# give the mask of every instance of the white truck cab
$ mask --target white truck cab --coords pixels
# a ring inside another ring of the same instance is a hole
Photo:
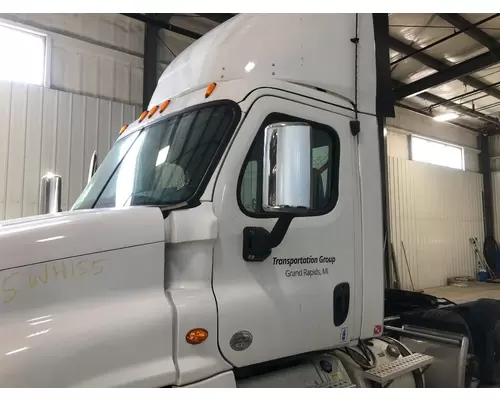
[[[0,339],[0,386],[129,387],[218,386],[370,386],[370,380],[360,372],[401,358],[409,348],[382,339],[384,320],[383,196],[377,98],[382,93],[377,76],[374,18],[371,14],[239,15],[208,33],[178,56],[163,73],[147,111],[122,133],[70,211],[4,222],[0,228],[0,277],[2,284]],[[420,381],[408,372],[431,362],[432,357],[416,354],[415,361],[403,377],[391,378],[395,386],[418,386]],[[369,368],[360,369],[359,356],[370,362]]]

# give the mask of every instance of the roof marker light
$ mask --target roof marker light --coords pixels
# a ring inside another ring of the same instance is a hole
[[[216,87],[216,83],[211,83],[207,88],[205,94],[205,98],[207,98],[212,94]]]
[[[170,103],[170,100],[167,100],[163,102],[160,107],[160,114],[164,112],[167,107]]]
[[[148,118],[151,118],[155,113],[158,110],[159,106],[157,105],[155,106],[149,111]]]
[[[145,119],[148,114],[148,111],[147,110],[145,111],[141,114],[139,118],[139,122],[141,122]]]
[[[119,132],[119,136],[120,135],[128,128],[128,125],[123,125]]]

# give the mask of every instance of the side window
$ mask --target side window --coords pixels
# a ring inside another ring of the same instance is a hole
[[[240,175],[238,189],[238,200],[240,207],[245,214],[254,217],[272,217],[270,213],[264,213],[262,209],[262,167],[264,130],[266,126],[272,123],[286,121],[301,121],[309,123],[312,127],[312,172],[313,186],[312,207],[308,215],[319,215],[327,213],[334,207],[338,199],[338,176],[340,145],[337,133],[328,126],[314,123],[310,121],[304,121],[294,117],[278,114],[269,115],[260,128],[245,161]]]

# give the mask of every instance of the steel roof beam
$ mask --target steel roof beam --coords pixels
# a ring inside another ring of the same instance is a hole
[[[215,13],[209,14],[211,13],[207,13],[203,14],[195,14],[201,17],[205,18],[217,23],[221,24],[235,16],[237,14],[225,13]]]
[[[500,121],[495,118],[489,116],[484,114],[460,105],[453,103],[445,106],[445,108],[455,111],[460,114],[468,116],[473,118],[480,119],[484,121],[492,124],[500,128]],[[415,95],[423,100],[430,102],[434,104],[439,103],[446,101],[447,100],[431,93],[426,92]],[[401,83],[393,79],[393,86],[397,89],[398,85],[401,85]]]
[[[426,51],[431,48],[437,45],[449,40],[454,37],[466,32],[471,29],[483,24],[500,16],[500,14],[493,14],[488,17],[478,21],[473,24],[469,24],[462,29],[453,30],[455,31],[453,33],[438,40],[428,45],[415,50],[415,52],[403,56],[396,60],[391,62],[391,66],[405,60],[406,59],[414,57],[415,54]]]
[[[463,33],[467,35],[482,45],[487,48],[492,52],[500,56],[500,44],[497,40],[486,33],[478,27],[471,27]],[[441,18],[453,26],[461,30],[463,30],[472,24],[464,18],[458,14],[450,13],[448,14],[436,14]]]
[[[461,114],[488,122],[500,127],[500,121],[494,118],[484,114],[468,108],[461,106],[457,104],[453,103],[454,104],[449,104],[444,107],[446,108],[455,111],[460,114]],[[421,99],[434,103],[436,103],[444,100],[445,99],[430,93],[426,92],[418,95]]]
[[[413,58],[425,65],[429,67],[438,71],[447,67],[447,64],[425,53],[420,52],[413,55],[412,59]],[[408,55],[409,54],[415,53],[418,49],[415,48],[390,36],[389,35],[388,42],[390,48],[400,53]]]
[[[130,18],[135,19],[154,26],[185,36],[195,40],[199,39],[202,35],[198,33],[189,30],[173,25],[169,22],[164,21],[156,18],[150,17],[144,14],[120,14]]]
[[[469,76],[462,76],[457,79],[467,85],[475,88],[476,89],[484,89],[483,91],[489,95],[498,99],[500,99],[500,91],[494,88],[485,88],[487,84],[476,78]],[[448,68],[452,68],[447,64],[424,53],[420,52],[421,53],[414,54],[412,58],[413,58],[425,65],[437,71],[442,71]],[[394,50],[404,54],[409,54],[414,53],[417,49],[389,36],[389,47]],[[398,98],[397,91],[396,93],[395,93]]]
[[[500,55],[490,52],[478,56],[460,63],[451,66],[426,77],[402,86],[395,91],[395,95],[398,100],[412,95],[446,83],[455,80],[499,62],[500,62]]]

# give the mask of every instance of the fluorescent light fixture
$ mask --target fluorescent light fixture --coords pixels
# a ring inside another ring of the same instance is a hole
[[[452,120],[458,118],[458,114],[454,113],[446,113],[444,114],[438,115],[433,117],[433,119],[440,122]]]
[[[14,354],[27,350],[30,347],[25,347],[21,348],[5,353],[6,356]]]
[[[61,239],[65,237],[66,236],[53,236],[55,237],[44,238],[46,239],[41,239],[36,241],[37,243],[41,243],[55,240]]]

